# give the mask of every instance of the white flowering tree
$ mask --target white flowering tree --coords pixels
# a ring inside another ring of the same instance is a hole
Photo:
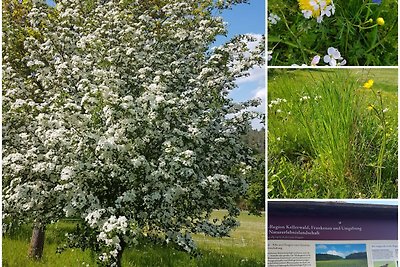
[[[59,142],[68,142],[68,139],[62,139],[62,130],[57,119],[60,113],[51,113],[58,109],[53,101],[57,97],[54,90],[49,91],[45,89],[49,86],[36,76],[35,70],[40,68],[34,64],[45,64],[38,60],[40,51],[31,51],[28,46],[29,42],[39,42],[42,36],[38,28],[30,24],[29,12],[33,7],[31,2],[27,1],[7,0],[2,2],[3,26],[3,134],[3,216],[8,227],[15,223],[33,222],[34,228],[29,256],[40,258],[43,250],[44,234],[45,225],[55,219],[63,216],[62,208],[58,205],[59,197],[54,190],[58,182],[63,159],[58,150]],[[42,5],[41,9],[51,17],[55,14],[52,9]],[[51,66],[47,66],[43,71],[49,71]],[[33,62],[28,58],[34,58]]]
[[[163,0],[79,1],[63,0],[53,9],[42,3],[33,3],[20,27],[17,21],[5,16],[3,45],[5,53],[3,65],[3,208],[5,221],[34,222],[43,229],[46,224],[64,217],[79,217],[83,222],[75,233],[71,233],[69,245],[93,249],[98,255],[99,262],[105,266],[120,266],[122,253],[125,248],[146,238],[176,244],[190,253],[196,248],[190,233],[200,233],[220,237],[228,235],[230,230],[238,224],[235,218],[238,214],[235,201],[246,191],[244,176],[252,159],[240,136],[248,130],[251,120],[258,115],[247,109],[258,104],[257,100],[236,104],[227,95],[236,86],[235,79],[247,75],[250,68],[263,63],[263,42],[253,50],[248,50],[248,42],[255,41],[249,36],[239,36],[222,46],[210,48],[217,35],[225,34],[225,27],[221,18],[212,14],[243,1],[181,0]],[[230,212],[221,220],[210,221],[212,209],[226,209]],[[22,40],[19,52],[15,54],[15,36]],[[26,30],[22,36],[18,30],[22,28]]]

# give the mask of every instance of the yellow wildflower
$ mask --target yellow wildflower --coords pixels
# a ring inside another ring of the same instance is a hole
[[[369,111],[370,111],[374,109],[374,105],[370,104],[369,104],[367,108]]]
[[[364,83],[363,87],[366,89],[370,89],[373,85],[374,81],[371,79],[369,80],[365,83]]]
[[[298,3],[301,10],[306,11],[312,11],[312,15],[313,17],[317,17],[320,16],[320,9],[314,9],[314,7],[310,2],[310,0],[298,0]],[[331,5],[332,0],[326,0],[326,2],[325,6],[328,6],[330,3]],[[319,4],[319,0],[313,2]]]
[[[301,10],[313,10],[312,16],[316,17],[319,16],[319,10],[314,10],[313,6],[311,5],[309,0],[298,0],[299,6]]]
[[[376,21],[378,25],[383,26],[385,22],[383,18],[381,17],[379,17],[379,19],[378,17]]]

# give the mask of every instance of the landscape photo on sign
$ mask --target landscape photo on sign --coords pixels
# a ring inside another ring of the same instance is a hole
[[[343,266],[347,266],[368,267],[367,255],[366,248],[366,244],[361,244],[357,243],[351,244],[337,244],[321,243],[316,245],[316,267]]]

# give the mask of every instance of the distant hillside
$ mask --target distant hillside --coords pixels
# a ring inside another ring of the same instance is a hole
[[[341,257],[336,255],[326,254],[316,254],[316,261],[334,260],[343,260],[345,259]]]
[[[366,252],[356,252],[358,253],[353,253],[348,255],[344,258],[336,255],[326,254],[316,254],[316,259],[317,261],[336,260],[355,259],[367,259],[367,255]]]
[[[346,259],[367,259],[367,253],[365,252],[357,252],[359,253],[355,253],[349,254],[347,257],[346,255]]]

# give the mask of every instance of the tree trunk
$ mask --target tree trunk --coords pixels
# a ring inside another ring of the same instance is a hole
[[[45,228],[42,224],[38,223],[35,223],[33,228],[31,240],[29,248],[28,256],[36,260],[41,259],[43,252],[45,236]]]
[[[120,237],[121,243],[120,242],[121,250],[118,252],[116,262],[117,265],[115,266],[120,267],[122,266],[122,255],[125,249],[125,245],[126,246],[124,241],[123,241],[122,237]]]

